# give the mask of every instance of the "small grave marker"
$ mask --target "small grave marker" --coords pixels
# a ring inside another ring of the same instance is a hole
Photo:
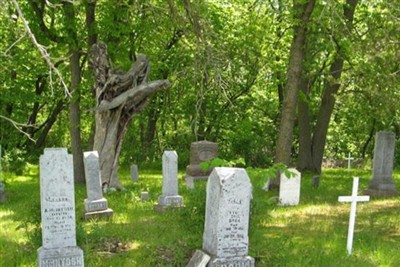
[[[352,157],[351,158],[351,154],[349,151],[348,156],[349,157],[345,158],[347,161],[347,165],[349,171],[351,168],[351,160],[355,159]]]
[[[109,217],[113,216],[113,210],[108,207],[108,201],[103,196],[102,188],[101,183],[101,177],[99,165],[99,156],[97,151],[92,151],[88,152],[84,152],[84,160],[86,183],[87,197],[84,201],[85,211],[85,219],[98,218],[105,217]]]
[[[162,163],[163,174],[162,195],[158,199],[158,204],[154,207],[156,211],[163,211],[169,207],[183,207],[183,200],[182,196],[178,195],[178,156],[176,151],[165,151],[162,158],[163,162]]]
[[[351,203],[351,207],[350,214],[348,231],[347,246],[347,251],[349,255],[350,255],[352,251],[352,247],[354,231],[355,220],[356,216],[356,212],[357,202],[365,202],[370,200],[370,196],[357,196],[358,190],[359,178],[354,176],[353,181],[352,196],[339,196],[338,201],[341,202],[349,202]]]
[[[130,169],[131,171],[131,179],[133,182],[137,182],[139,180],[138,167],[136,164],[132,164]]]
[[[282,172],[280,177],[279,196],[279,201],[280,205],[285,206],[295,206],[299,204],[300,198],[301,175],[301,173],[295,169],[291,168],[287,170],[292,174],[290,178],[286,176],[285,172]]]
[[[319,187],[320,177],[321,176],[314,176],[312,182],[312,184],[313,188],[317,188]]]

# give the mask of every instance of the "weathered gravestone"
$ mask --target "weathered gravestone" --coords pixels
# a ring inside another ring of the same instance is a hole
[[[6,200],[5,186],[3,182],[1,180],[0,183],[0,203],[4,203]]]
[[[131,179],[133,182],[137,182],[139,180],[138,167],[136,164],[132,164],[130,169],[131,171]]]
[[[347,251],[349,255],[352,253],[352,247],[354,231],[355,220],[356,216],[356,212],[357,202],[364,202],[369,201],[370,197],[368,196],[359,196],[357,195],[358,191],[359,178],[354,176],[353,181],[352,196],[339,196],[338,201],[341,202],[350,202],[351,204],[350,216],[349,221],[348,233],[347,246]]]
[[[372,178],[369,183],[368,189],[365,190],[364,193],[371,196],[394,196],[399,195],[392,177],[393,171],[394,160],[395,144],[395,134],[391,132],[381,131],[376,134],[375,141],[374,154],[372,170]]]
[[[212,170],[211,168],[207,170],[203,170],[203,168],[199,165],[202,163],[214,159],[218,154],[218,145],[215,143],[207,141],[200,141],[191,143],[190,152],[190,165],[187,166],[186,171],[184,178],[186,182],[188,188],[193,189],[195,180],[201,180],[207,179]]]
[[[205,228],[203,238],[203,251],[210,255],[211,259],[207,266],[243,266],[247,267],[254,266],[254,259],[248,255],[248,243],[249,245],[248,235],[250,202],[252,195],[252,187],[249,177],[244,169],[240,168],[224,168],[216,167],[212,172],[208,180],[207,185]]]
[[[40,158],[40,182],[41,204],[42,245],[38,250],[38,263],[40,267],[77,266],[84,266],[83,251],[77,246],[76,241],[75,208],[75,204],[73,166],[72,156],[67,154],[67,149],[63,148],[46,148],[44,153]]]
[[[113,210],[108,207],[108,201],[103,196],[100,173],[99,162],[99,156],[97,151],[84,152],[84,160],[86,183],[87,197],[84,201],[85,211],[85,219],[105,217],[111,217],[113,214]]]
[[[164,151],[162,159],[162,174],[163,178],[162,189],[162,195],[158,199],[158,204],[154,206],[156,211],[162,211],[166,208],[173,207],[183,207],[183,200],[182,196],[178,195],[178,156],[176,151]]]
[[[287,177],[285,173],[283,171],[281,174],[280,178],[279,197],[279,201],[280,205],[287,206],[295,206],[299,204],[300,198],[301,175],[302,174],[295,169],[291,168],[287,170],[291,173],[291,177]]]
[[[353,159],[355,158],[351,157],[351,153],[349,151],[348,156],[349,157],[345,158],[347,161],[347,167],[349,171],[351,168],[351,160],[355,160]]]
[[[208,263],[210,260],[210,256],[203,251],[201,250],[196,250],[194,254],[189,262],[186,266],[187,267],[206,267]]]

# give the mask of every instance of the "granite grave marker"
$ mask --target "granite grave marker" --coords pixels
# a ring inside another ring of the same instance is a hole
[[[139,180],[138,167],[136,164],[132,164],[130,169],[131,171],[131,179],[133,182],[137,182]]]
[[[302,174],[295,169],[291,168],[287,170],[291,173],[291,177],[287,177],[285,173],[283,172],[282,172],[280,177],[279,196],[279,201],[280,205],[285,206],[295,206],[299,204],[300,198],[301,175]]]

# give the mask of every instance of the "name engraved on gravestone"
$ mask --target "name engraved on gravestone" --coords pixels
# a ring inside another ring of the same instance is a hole
[[[42,246],[38,250],[38,262],[40,267],[47,266],[83,266],[83,252],[76,244],[74,185],[72,156],[67,154],[67,149],[63,148],[44,149],[44,153],[40,158],[40,184],[41,206],[42,236]]]
[[[212,258],[208,266],[254,266],[254,259],[248,256],[248,234],[249,214],[251,194],[252,188],[249,177],[244,169],[236,168],[215,168],[211,174],[207,184],[206,213],[205,228],[203,238],[203,249],[210,254]]]

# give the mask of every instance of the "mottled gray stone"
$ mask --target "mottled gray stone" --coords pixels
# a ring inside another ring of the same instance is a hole
[[[101,183],[101,175],[99,165],[99,157],[97,151],[84,152],[84,160],[86,183],[87,193],[87,197],[84,201],[85,211],[85,219],[91,219],[97,217],[99,218],[104,217],[111,217],[113,214],[113,210],[108,207],[108,201],[103,197],[103,193]]]
[[[250,203],[252,192],[252,186],[249,178],[245,170],[241,168],[221,168],[217,167],[212,172],[208,179],[207,186],[205,228],[203,238],[203,250],[211,256],[211,260],[208,266],[254,266],[254,259],[248,256],[248,233],[249,219]]]
[[[212,160],[218,156],[218,145],[215,143],[207,141],[200,141],[196,142],[193,142],[190,147],[190,165],[187,166],[186,171],[184,178],[187,184],[187,188],[192,189],[194,188],[194,182],[197,180],[206,180],[211,172],[212,168],[205,170],[200,166],[201,163]]]
[[[280,205],[287,206],[295,206],[299,204],[300,198],[301,177],[301,173],[299,172],[295,169],[292,168],[288,170],[291,172],[291,177],[287,177],[284,172],[282,173],[280,177],[279,196],[279,201]]]
[[[178,157],[176,151],[164,151],[162,159],[163,160],[162,167],[163,171],[162,194],[158,199],[158,203],[155,207],[155,210],[159,211],[163,211],[167,207],[183,207],[183,200],[182,196],[178,195]]]
[[[149,193],[145,191],[146,192],[141,192],[141,200],[143,201],[147,201],[149,196]]]
[[[132,164],[130,169],[131,173],[131,179],[133,182],[137,182],[139,180],[138,167],[136,164]]]
[[[371,196],[396,196],[399,194],[397,190],[394,182],[392,177],[393,173],[395,150],[395,145],[396,141],[394,133],[385,131],[376,132],[375,141],[374,154],[372,170],[372,178],[369,183],[368,188],[364,193]]]
[[[196,250],[188,264],[187,263],[186,267],[206,267],[208,263],[210,260],[210,256],[203,251],[201,250]]]
[[[42,233],[42,247],[38,249],[38,262],[40,267],[49,266],[83,266],[83,253],[81,249],[76,246],[75,204],[74,186],[73,167],[72,156],[67,154],[67,149],[63,148],[49,148],[44,150],[44,154],[40,158],[40,181],[41,203]]]

